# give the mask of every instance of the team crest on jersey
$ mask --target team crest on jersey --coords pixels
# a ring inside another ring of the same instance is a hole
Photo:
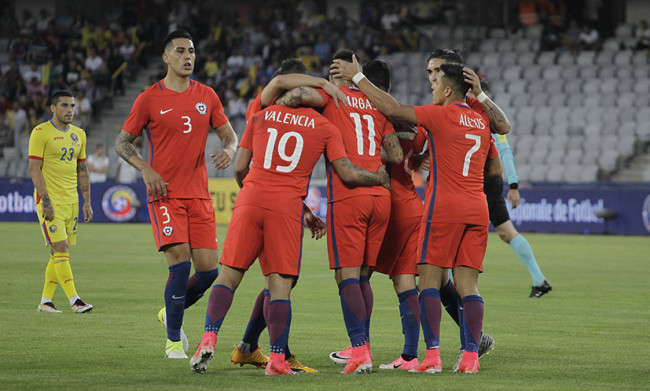
[[[56,225],[52,225],[49,227],[49,231],[52,233],[56,233],[57,231],[57,227]]]
[[[196,109],[199,114],[203,115],[207,114],[207,106],[205,103],[201,102],[200,102],[195,105],[195,107]]]
[[[163,227],[163,229],[162,231],[164,235],[168,237],[172,235],[173,233],[173,227],[168,225],[168,226]]]
[[[71,133],[70,136],[72,140],[72,141],[77,142],[79,141],[79,137],[75,134],[77,133]]]

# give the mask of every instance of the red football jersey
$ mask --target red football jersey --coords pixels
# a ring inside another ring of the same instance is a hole
[[[210,199],[205,153],[206,141],[211,126],[216,128],[228,122],[220,100],[212,88],[191,80],[189,88],[181,93],[167,89],[161,80],[138,96],[122,129],[136,136],[141,136],[144,129],[148,139],[150,149],[149,164],[167,183],[167,198],[195,198]]]
[[[325,153],[328,160],[333,161],[347,157],[340,133],[327,119],[312,109],[306,107],[292,108],[276,105],[271,105],[254,115],[248,123],[239,146],[253,152],[250,170],[243,182],[243,187],[237,198],[235,206],[248,204],[255,205],[289,215],[301,221],[302,213],[302,200],[306,197],[311,173],[321,154]]]
[[[359,89],[352,87],[339,87],[347,96],[350,104],[346,107],[342,104],[337,108],[332,98],[321,91],[325,104],[323,113],[339,130],[343,139],[347,154],[353,164],[373,172],[382,165],[381,148],[384,136],[395,131],[393,125],[371,104],[369,100]],[[333,172],[332,168],[328,164],[328,201],[332,202],[358,195],[390,195],[389,190],[379,185],[350,188]]]
[[[253,115],[262,110],[261,95],[261,93],[256,96],[256,98],[252,101],[251,101],[247,109],[246,114],[246,122],[250,121]]]
[[[422,216],[423,205],[420,196],[416,193],[415,186],[412,179],[412,160],[413,156],[422,152],[426,138],[426,131],[422,128],[418,128],[418,133],[415,140],[409,141],[400,139],[399,141],[403,151],[404,158],[400,165],[387,164],[387,169],[389,172],[391,180],[391,215],[395,218],[399,219],[413,217]]]
[[[415,107],[418,125],[423,126],[427,131],[431,168],[425,191],[425,217],[427,222],[461,223],[465,224],[488,225],[488,211],[486,198],[483,189],[484,169],[492,137],[488,126],[482,117],[461,101],[445,106],[428,105]]]

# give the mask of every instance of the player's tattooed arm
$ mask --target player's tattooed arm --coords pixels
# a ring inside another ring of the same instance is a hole
[[[337,174],[347,185],[356,186],[368,186],[381,185],[387,188],[390,188],[390,178],[387,173],[384,166],[382,166],[375,172],[371,172],[354,164],[347,157],[333,161],[332,164]]]
[[[43,160],[39,159],[29,158],[29,169],[33,184],[37,193],[40,198],[40,203],[42,211],[42,215],[46,221],[50,221],[54,219],[54,210],[46,187],[45,180],[42,173]]]
[[[115,150],[118,155],[135,168],[142,172],[144,182],[147,188],[147,194],[155,199],[166,197],[167,193],[166,186],[169,184],[146,162],[138,156],[133,143],[136,138],[137,137],[122,129],[116,142]]]
[[[137,152],[134,147],[133,143],[137,137],[128,132],[121,130],[116,142],[115,149],[116,153],[121,157],[127,162],[136,168],[138,168],[130,161],[130,157],[137,156]]]
[[[86,161],[78,161],[77,166],[77,174],[79,186],[81,190],[84,199],[84,203],[82,208],[84,216],[84,222],[91,222],[93,215],[93,211],[91,206],[90,187],[89,172],[88,167]]]
[[[504,112],[488,97],[488,98],[481,103],[486,112],[490,120],[490,127],[492,132],[500,134],[505,134],[509,132],[511,126]]]
[[[404,157],[403,152],[396,133],[388,133],[384,138],[382,142],[382,149],[385,153],[385,160],[390,163],[397,164],[401,163]]]
[[[296,107],[302,105],[306,105],[314,107],[321,107],[323,103],[323,99],[320,93],[315,88],[300,86],[284,92],[275,102],[276,104],[291,107]]]

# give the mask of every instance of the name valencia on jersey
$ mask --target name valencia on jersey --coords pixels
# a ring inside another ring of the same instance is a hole
[[[302,115],[297,115],[290,113],[286,113],[279,111],[272,110],[265,112],[265,120],[268,120],[287,124],[303,126],[304,127],[309,127],[313,129],[315,128],[314,118],[308,116]]]

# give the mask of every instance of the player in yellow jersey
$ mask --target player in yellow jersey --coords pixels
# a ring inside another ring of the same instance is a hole
[[[75,100],[72,91],[60,90],[52,95],[50,108],[53,114],[52,119],[35,127],[32,131],[29,142],[29,169],[35,189],[34,197],[36,204],[39,221],[46,245],[50,247],[50,258],[45,274],[45,281],[39,312],[62,313],[52,304],[52,298],[58,284],[61,284],[74,313],[83,313],[90,312],[94,306],[83,301],[76,292],[73,276],[69,262],[69,245],[76,244],[79,208],[78,203],[77,182],[81,190],[84,200],[83,208],[84,222],[91,222],[93,215],[90,200],[90,187],[89,174],[86,162],[86,136],[83,130],[71,124],[74,113]]]

